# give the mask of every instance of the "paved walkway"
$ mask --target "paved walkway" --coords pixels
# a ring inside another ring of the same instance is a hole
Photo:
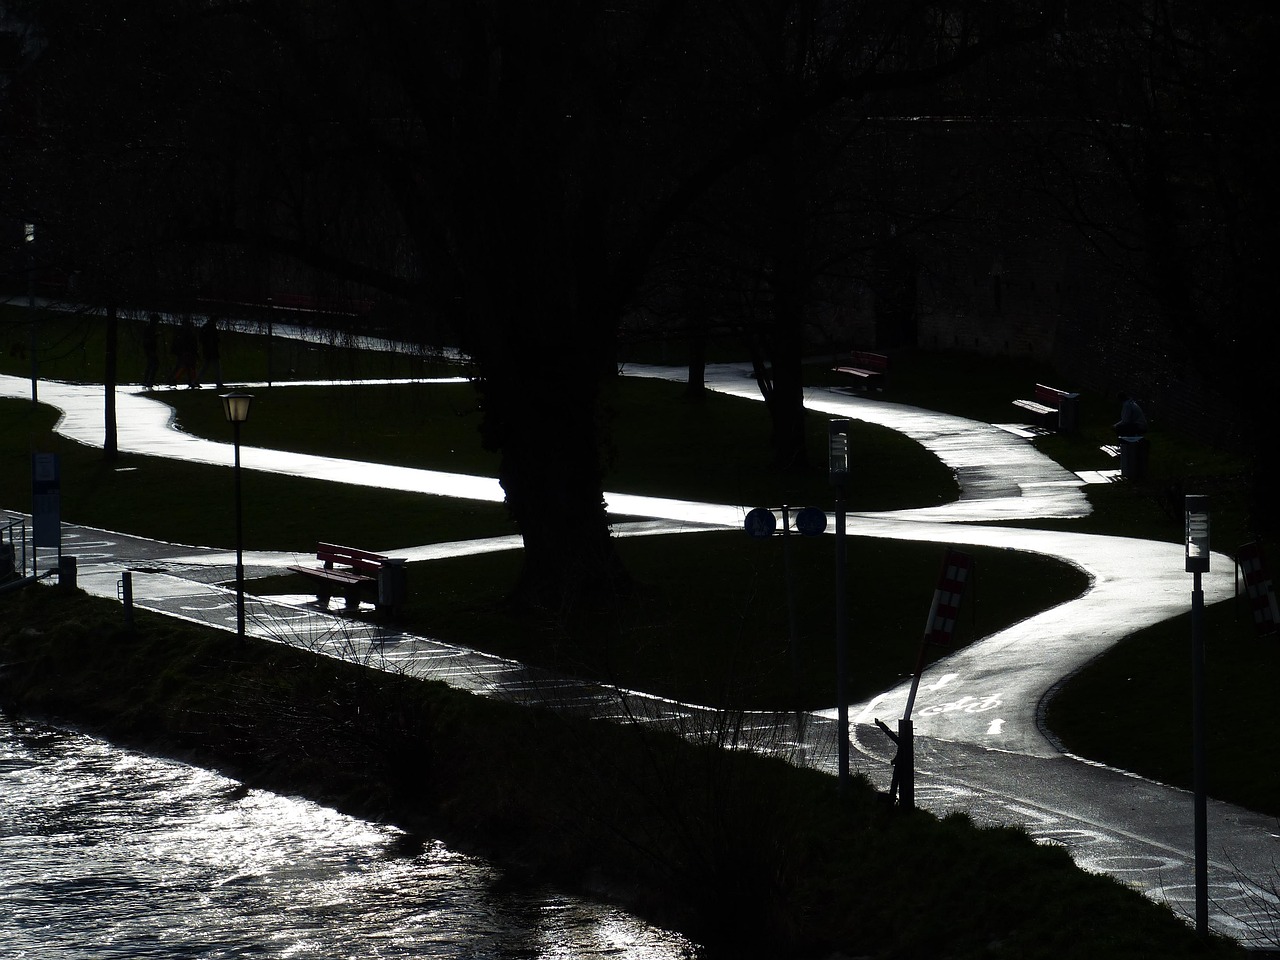
[[[879,423],[917,439],[955,470],[961,499],[934,508],[849,516],[849,535],[1003,547],[1059,556],[1088,572],[1092,587],[1083,596],[970,645],[925,671],[914,713],[917,736],[917,803],[937,813],[963,808],[980,822],[1018,823],[1042,841],[1065,844],[1083,867],[1115,875],[1188,916],[1192,911],[1191,798],[1187,793],[1065,756],[1047,739],[1039,722],[1039,708],[1052,685],[1132,631],[1187,611],[1191,579],[1183,570],[1182,545],[986,525],[988,521],[1083,516],[1089,509],[1083,481],[1041,455],[1014,431],[874,399],[811,389],[806,403],[817,411]],[[720,737],[715,718],[697,708],[589,687],[435,641],[386,631],[306,605],[254,598],[247,616],[252,632],[388,669],[439,678],[489,695],[537,697],[598,714],[676,724],[686,735]],[[234,557],[223,551],[168,545],[67,525],[63,551],[78,556],[83,587],[114,598],[122,569],[131,569],[136,603],[189,619],[234,626],[233,595],[216,584],[231,579]],[[1210,806],[1211,911],[1214,928],[1256,945],[1280,945],[1280,902],[1275,895],[1280,834],[1275,820],[1216,802]],[[244,468],[482,500],[501,500],[501,490],[491,479],[242,448]],[[230,466],[230,445],[183,436],[170,427],[168,408],[126,386],[117,392],[120,450]],[[825,770],[835,771],[834,710],[803,717],[754,715],[737,734],[755,746]],[[741,526],[745,507],[607,494],[611,512],[652,521],[618,528],[627,535]],[[901,716],[905,685],[851,708],[856,766],[882,786],[888,783],[888,745],[871,721]],[[101,445],[101,388],[40,382],[40,400],[65,410],[59,431],[84,443]],[[519,548],[517,538],[391,551],[394,555],[419,560],[477,550]],[[736,365],[709,369],[710,388],[759,400],[754,382]],[[1208,604],[1228,598],[1234,590],[1231,559],[1217,554],[1204,584]],[[299,559],[291,554],[251,553],[244,557],[250,576],[265,575]],[[29,381],[0,376],[0,396],[29,397]],[[683,378],[680,369],[627,367],[628,375]]]

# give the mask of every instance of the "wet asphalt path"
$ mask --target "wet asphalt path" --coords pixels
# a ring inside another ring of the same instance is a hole
[[[1041,841],[1065,844],[1082,866],[1111,874],[1191,915],[1191,798],[1188,794],[1062,755],[1040,729],[1039,707],[1054,684],[1129,632],[1188,610],[1190,587],[1181,545],[983,525],[988,521],[1081,516],[1089,510],[1082,480],[1040,455],[1017,432],[866,397],[812,390],[806,402],[820,412],[875,422],[912,436],[954,469],[963,491],[955,503],[888,514],[850,515],[851,550],[864,538],[889,537],[958,545],[980,544],[1046,553],[1076,564],[1090,574],[1091,588],[1084,596],[964,648],[925,672],[915,709],[919,805],[936,813],[962,808],[981,822],[1021,824]],[[541,698],[598,715],[644,717],[649,722],[675,724],[689,736],[724,737],[709,716],[693,708],[587,687],[423,638],[410,637],[311,608],[253,598],[247,610],[251,632],[377,666],[436,678],[492,695]],[[234,628],[234,596],[216,584],[232,579],[234,558],[224,551],[166,545],[68,525],[64,552],[79,556],[82,586],[104,596],[116,596],[121,569],[132,566],[137,603],[179,616]],[[1255,944],[1280,944],[1280,904],[1275,895],[1280,836],[1275,820],[1225,805],[1211,804],[1209,831],[1213,928]],[[477,499],[502,499],[494,480],[243,448],[243,467]],[[168,407],[124,387],[118,393],[121,450],[230,466],[230,445],[180,435],[169,427]],[[757,716],[750,728],[735,732],[761,749],[834,772],[834,710],[803,718]],[[610,508],[622,515],[656,518],[635,533],[741,526],[745,507],[609,495]],[[851,708],[856,768],[887,786],[889,745],[871,721],[901,716],[905,685]],[[101,444],[101,388],[41,382],[41,400],[65,409],[59,431],[84,443]],[[710,369],[709,387],[759,400],[755,384],[739,367]],[[1233,594],[1232,561],[1218,554],[1204,584],[1208,604]],[[245,554],[250,577],[310,559],[283,554]],[[462,545],[437,545],[394,553],[421,560],[463,549]],[[0,376],[0,396],[29,396],[29,382]],[[627,374],[681,378],[683,370],[628,367]],[[517,548],[518,539],[467,544],[467,550]]]

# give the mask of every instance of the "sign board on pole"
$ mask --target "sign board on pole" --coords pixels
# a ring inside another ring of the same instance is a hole
[[[1259,636],[1274,634],[1280,626],[1280,612],[1271,576],[1266,566],[1261,545],[1257,543],[1249,543],[1239,549],[1237,559],[1243,574],[1247,592],[1251,602],[1255,628]]]
[[[827,518],[825,512],[818,508],[813,506],[803,508],[797,513],[795,523],[797,531],[806,536],[817,536],[822,534],[826,528]]]
[[[754,538],[768,538],[773,535],[777,527],[777,520],[772,512],[764,508],[755,508],[747,513],[744,525],[746,532]]]
[[[50,453],[35,453],[32,462],[32,487],[33,547],[47,546],[60,549],[61,544],[60,503],[60,467],[58,454]]]

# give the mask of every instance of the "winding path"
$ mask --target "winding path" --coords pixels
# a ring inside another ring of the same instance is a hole
[[[1007,429],[880,400],[812,388],[805,403],[818,412],[881,424],[917,440],[954,470],[962,492],[954,503],[912,510],[849,515],[850,536],[998,547],[1042,553],[1075,564],[1088,574],[1091,586],[1082,596],[969,645],[926,670],[914,711],[917,740],[917,803],[939,814],[962,808],[980,822],[1019,823],[1044,842],[1064,843],[1083,867],[1117,876],[1186,915],[1191,914],[1191,797],[1186,793],[1061,754],[1039,724],[1041,705],[1055,684],[1130,633],[1187,611],[1191,580],[1184,570],[1181,544],[988,525],[995,521],[1083,517],[1090,510],[1082,481]],[[1224,804],[1210,804],[1211,918],[1214,928],[1255,945],[1280,945],[1280,902],[1275,893],[1280,836],[1275,820]],[[243,468],[443,496],[501,502],[502,490],[494,479],[296,454],[243,446]],[[173,428],[170,408],[130,386],[117,390],[120,451],[230,466],[230,445],[188,436]],[[741,526],[744,507],[606,493],[611,512],[652,520],[623,532],[644,533]],[[40,400],[64,411],[57,431],[80,443],[101,446],[102,387],[41,381]],[[877,782],[887,784],[888,745],[871,722],[902,715],[906,684],[851,708],[858,765]],[[787,735],[807,763],[833,770],[831,710]],[[742,367],[725,364],[707,370],[709,388],[758,401],[760,392]],[[1217,553],[1203,583],[1208,604],[1234,595],[1233,560]],[[388,551],[412,559],[518,546],[513,537],[502,540]],[[193,568],[227,568],[225,551],[168,547],[167,561]],[[273,569],[294,561],[292,554],[246,554],[246,565]],[[0,397],[29,397],[29,381],[0,375]],[[630,366],[625,374],[683,380],[681,369]],[[186,596],[183,576],[164,580],[178,596]]]

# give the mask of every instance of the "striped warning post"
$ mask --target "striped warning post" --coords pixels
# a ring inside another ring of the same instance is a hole
[[[973,559],[970,555],[949,548],[945,555],[938,585],[935,591],[925,635],[926,641],[938,644],[949,644],[953,638],[962,598],[971,578]]]
[[[1242,546],[1237,553],[1237,562],[1243,575],[1247,593],[1250,599],[1256,632],[1261,636],[1274,634],[1280,626],[1280,612],[1272,580],[1266,565],[1261,544],[1252,543]]]

